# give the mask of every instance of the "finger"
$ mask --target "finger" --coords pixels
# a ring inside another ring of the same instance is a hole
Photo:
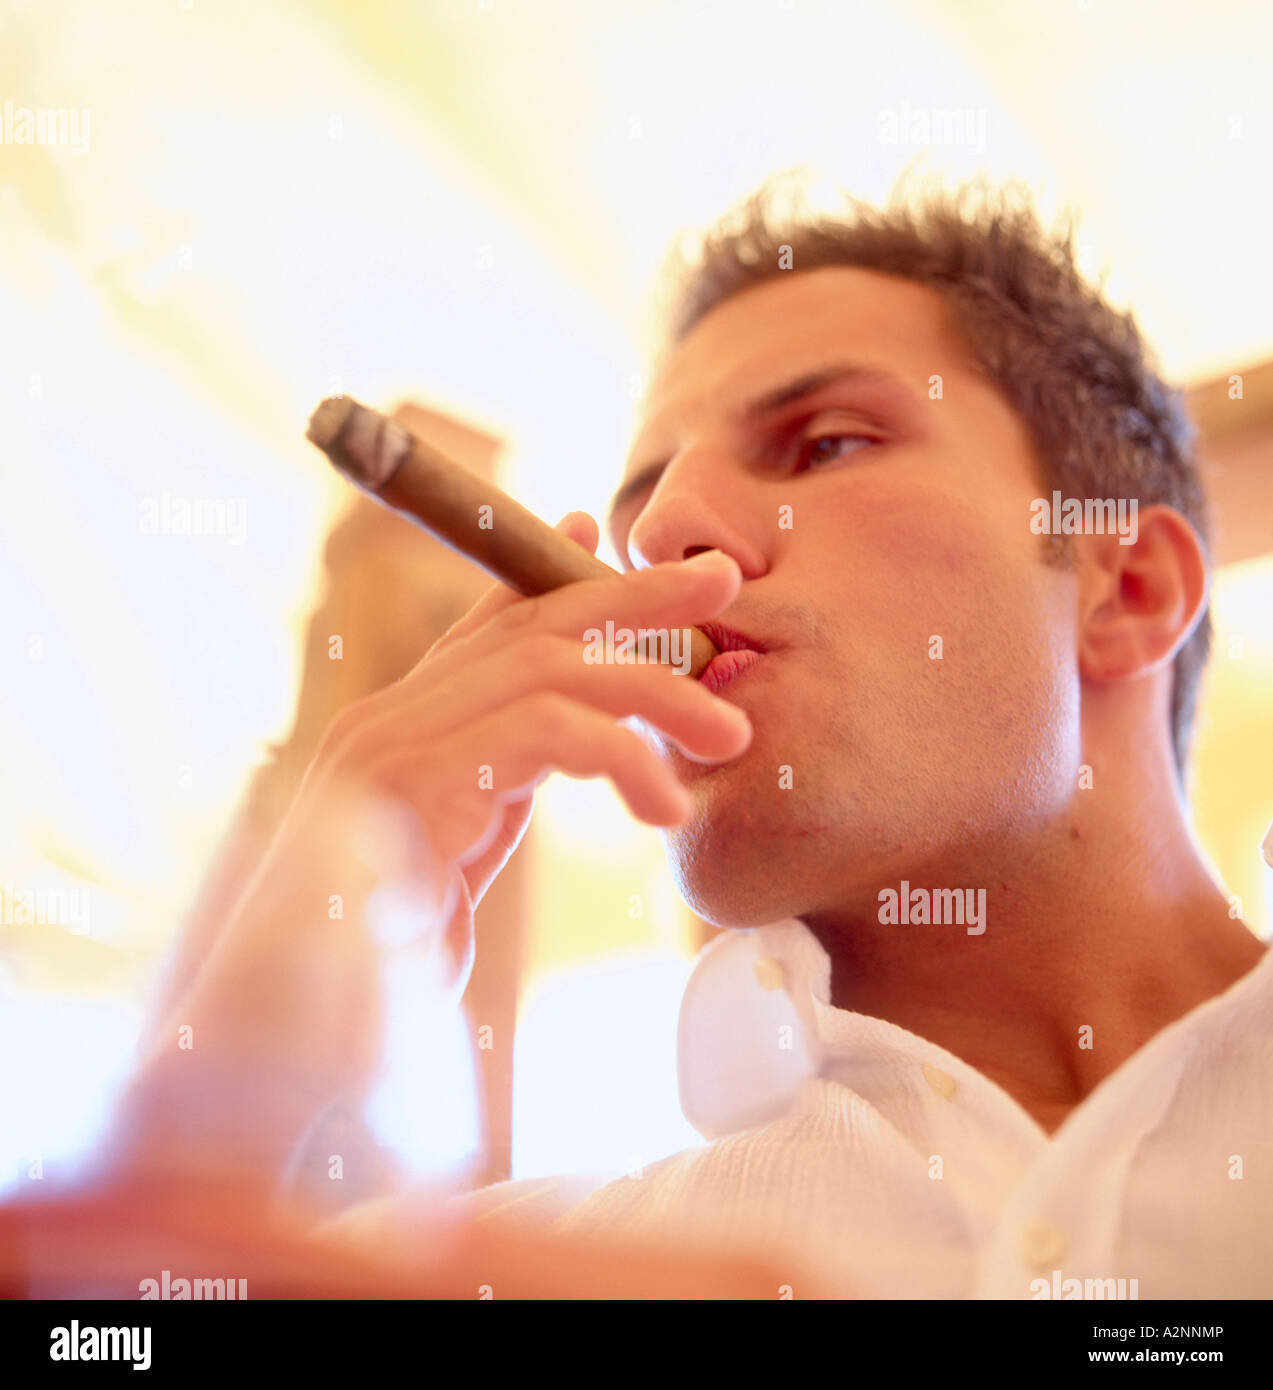
[[[606,777],[637,819],[656,826],[681,825],[693,807],[688,793],[640,737],[603,714],[554,693],[540,692],[472,723],[430,747],[421,759],[402,758],[401,750],[386,753],[383,766],[373,770],[416,808],[431,843],[444,860],[465,865],[484,855],[498,833],[505,804],[531,790],[557,769],[574,778]]]
[[[435,642],[426,655],[426,660],[457,642],[486,623],[497,614],[518,603],[525,601],[524,597],[502,582],[497,582],[484,592],[474,605],[463,615]],[[599,529],[594,519],[586,512],[573,511],[561,519],[553,529],[575,541],[594,555],[599,537]]]
[[[710,551],[687,561],[662,564],[640,571],[578,582],[506,607],[430,659],[427,680],[436,681],[456,665],[507,645],[513,637],[552,632],[582,642],[589,630],[601,631],[608,620],[617,628],[686,628],[720,613],[737,595],[743,578],[736,562],[722,551]],[[423,672],[421,665],[402,683]]]
[[[521,842],[533,813],[533,790],[504,804],[502,818],[495,836],[487,848],[477,857],[466,862],[463,873],[474,906],[480,905],[490,887]]]
[[[458,893],[456,905],[441,933],[441,946],[447,965],[442,987],[449,992],[457,991],[462,994],[464,985],[471,976],[475,962],[474,912],[479,898],[472,894],[466,874],[457,874]]]
[[[581,511],[575,511],[570,513],[558,523],[558,529],[563,529],[565,534],[582,546],[591,554],[595,555],[600,535],[598,523],[589,513]]]
[[[412,743],[443,737],[455,728],[540,691],[554,692],[618,719],[637,716],[663,732],[691,758],[709,763],[739,756],[751,742],[751,723],[745,712],[662,664],[587,664],[583,645],[569,638],[543,633],[505,645],[496,651],[455,668],[445,680],[387,708],[359,731],[360,749],[379,742],[403,749],[405,728]]]

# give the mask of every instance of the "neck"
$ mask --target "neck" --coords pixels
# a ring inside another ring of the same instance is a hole
[[[893,1022],[959,1056],[1006,1090],[1049,1134],[1108,1075],[1166,1026],[1230,986],[1256,966],[1267,948],[1230,911],[1228,901],[1203,862],[1177,803],[1141,797],[1132,804],[1152,806],[1152,817],[1130,815],[1083,792],[1061,820],[1025,843],[961,848],[960,863],[916,864],[847,907],[805,914],[804,919],[831,957],[831,1004]],[[963,925],[880,924],[878,888],[898,889],[904,876],[912,889],[985,888],[985,933],[970,936]]]

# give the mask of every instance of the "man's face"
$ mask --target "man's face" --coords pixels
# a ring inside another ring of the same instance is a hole
[[[1042,539],[1029,531],[1030,501],[1045,491],[1024,424],[994,388],[976,374],[935,290],[859,268],[826,268],[779,277],[726,301],[704,318],[665,361],[647,396],[620,494],[610,531],[624,563],[638,568],[719,547],[739,562],[744,581],[736,601],[715,620],[757,640],[767,651],[720,692],[750,714],[756,734],[743,757],[715,768],[694,763],[660,737],[658,746],[696,798],[695,815],[668,837],[673,872],[689,906],[718,925],[750,926],[823,910],[875,913],[878,891],[906,877],[939,885],[979,887],[1015,853],[1027,857],[1074,789],[1079,755],[1079,688],[1075,636],[1077,588],[1073,572],[1045,563]],[[747,411],[786,387],[825,375],[825,383]]]

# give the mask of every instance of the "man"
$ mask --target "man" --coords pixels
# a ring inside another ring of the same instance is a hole
[[[405,801],[416,829],[402,844],[461,983],[472,959],[471,912],[526,827],[534,785],[552,770],[611,778],[635,816],[665,828],[672,871],[688,904],[729,933],[704,952],[688,990],[680,1030],[686,1111],[715,1142],[587,1194],[555,1183],[501,1184],[466,1200],[468,1209],[553,1217],[560,1232],[750,1242],[812,1260],[840,1293],[905,1297],[1255,1297],[1273,1289],[1273,974],[1267,949],[1232,912],[1189,831],[1183,788],[1193,709],[1208,645],[1206,519],[1186,419],[1149,365],[1135,328],[1080,282],[1066,242],[1050,240],[1012,199],[943,199],[771,227],[765,189],[711,235],[679,296],[610,521],[628,575],[526,601],[492,590],[406,679],[338,718],[312,769],[275,854],[312,855],[339,795]],[[582,633],[611,619],[619,626],[705,625],[721,646],[750,648],[695,684],[662,667],[585,665]],[[392,1208],[350,1214],[343,1229],[370,1237]],[[592,548],[597,528],[575,516],[564,527]],[[632,714],[646,722],[647,741],[617,721]],[[332,982],[296,979],[297,999]],[[332,886],[315,883],[315,913]]]

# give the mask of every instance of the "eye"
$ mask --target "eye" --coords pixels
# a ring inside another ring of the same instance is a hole
[[[873,445],[879,442],[874,436],[850,431],[829,431],[805,437],[798,441],[796,465],[798,472],[801,467],[812,469],[822,464],[835,462],[845,456],[840,446],[846,442],[862,446]],[[860,449],[851,449],[849,453],[858,453]]]

